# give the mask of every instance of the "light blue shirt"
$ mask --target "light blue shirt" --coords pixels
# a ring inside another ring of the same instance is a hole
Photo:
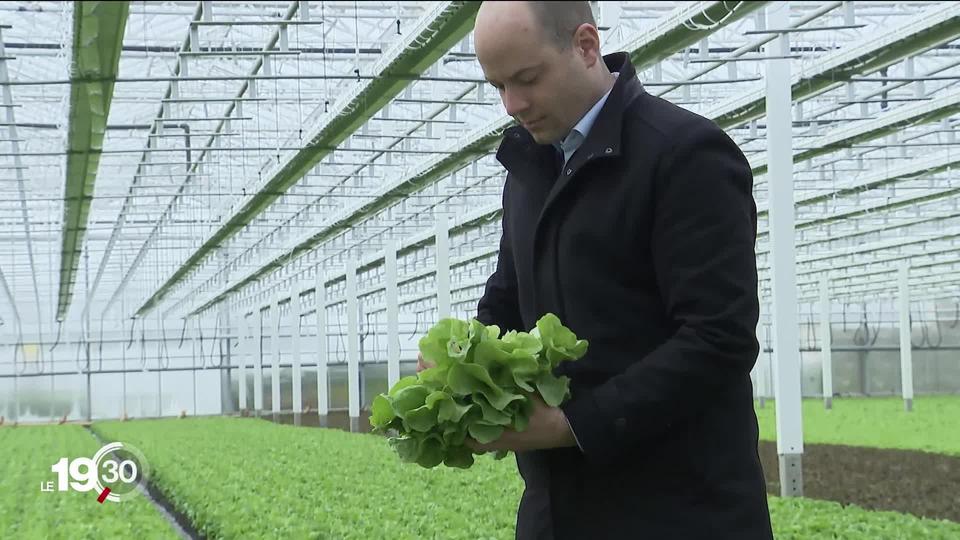
[[[573,128],[569,134],[560,142],[553,145],[558,149],[561,149],[564,153],[564,163],[568,162],[571,156],[576,152],[585,140],[612,90],[611,86],[611,90],[604,94],[584,115]],[[615,78],[619,76],[619,72],[612,72]]]

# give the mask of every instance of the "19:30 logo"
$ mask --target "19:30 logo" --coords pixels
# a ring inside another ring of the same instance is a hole
[[[108,500],[116,503],[134,496],[138,486],[145,484],[149,471],[149,467],[142,453],[136,448],[122,442],[113,442],[102,447],[92,458],[80,457],[72,459],[64,457],[51,466],[51,471],[57,475],[56,491],[98,492],[97,501],[101,503]],[[41,483],[41,491],[54,491],[52,482]]]

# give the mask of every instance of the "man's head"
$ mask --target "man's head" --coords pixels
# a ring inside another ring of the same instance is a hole
[[[507,113],[512,116],[527,129],[539,144],[554,143],[564,137],[580,118],[609,88],[612,82],[601,55],[599,36],[588,2],[487,1],[482,4],[477,15],[474,34],[476,52],[485,76],[498,90]]]

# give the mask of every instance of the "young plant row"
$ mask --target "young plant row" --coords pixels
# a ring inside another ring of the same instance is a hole
[[[821,399],[807,399],[803,401],[802,408],[804,441],[811,443],[835,444],[925,451],[960,456],[960,396],[920,396],[915,400],[913,412],[905,412],[901,398],[851,398],[833,399],[833,409],[826,410]],[[757,408],[761,439],[773,441],[776,437],[775,410],[774,401],[768,401],[763,409]]]
[[[523,487],[513,459],[496,460],[491,456],[479,456],[469,469],[438,467],[427,469],[413,463],[403,463],[380,436],[274,424],[263,420],[246,418],[201,418],[98,423],[93,427],[103,435],[141,447],[153,467],[153,481],[207,538],[323,538],[356,539],[378,538],[513,539],[517,506]],[[874,512],[830,502],[770,497],[770,507],[777,539],[960,539],[960,524],[928,520],[892,512]]]
[[[123,501],[98,503],[96,492],[57,491],[58,483],[57,476],[50,468],[62,458],[92,458],[101,445],[87,430],[78,425],[59,425],[0,427],[0,538],[17,539],[73,538],[80,539],[127,538],[174,539],[178,538],[171,526],[152,505],[148,500],[138,497]],[[52,482],[54,491],[41,491],[41,483],[46,487],[47,482]]]

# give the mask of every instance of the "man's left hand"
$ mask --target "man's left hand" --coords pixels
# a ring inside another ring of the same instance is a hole
[[[561,409],[557,407],[549,407],[538,393],[528,395],[533,404],[533,410],[526,430],[520,432],[507,428],[498,439],[486,444],[482,444],[469,437],[464,443],[474,451],[491,451],[506,450],[515,452],[564,447],[571,447],[576,446],[576,441],[568,423]]]

